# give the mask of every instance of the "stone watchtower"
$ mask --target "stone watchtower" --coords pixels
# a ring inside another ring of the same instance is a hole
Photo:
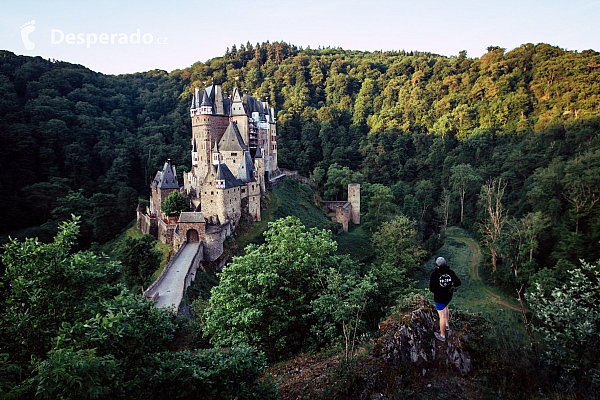
[[[360,222],[360,184],[356,183],[352,183],[348,185],[348,200],[351,205],[351,222],[359,226]]]

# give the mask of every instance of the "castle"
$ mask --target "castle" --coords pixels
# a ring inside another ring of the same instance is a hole
[[[165,243],[172,244],[176,249],[186,242],[201,242],[204,248],[203,259],[213,261],[222,253],[224,239],[230,235],[239,223],[243,212],[255,221],[260,221],[260,200],[269,182],[273,182],[283,176],[277,167],[277,144],[276,121],[273,108],[253,97],[240,93],[236,86],[230,96],[222,91],[221,86],[213,84],[203,90],[195,89],[190,109],[192,124],[191,153],[191,171],[183,174],[184,182],[181,188],[177,179],[175,167],[167,160],[162,170],[158,171],[151,185],[150,205],[145,210],[138,206],[137,219],[137,228]],[[163,215],[160,208],[164,199],[174,190],[178,190],[189,200],[193,211],[174,216]]]

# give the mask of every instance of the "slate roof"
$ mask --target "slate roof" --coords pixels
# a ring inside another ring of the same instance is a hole
[[[242,163],[239,169],[237,179],[245,183],[250,182],[255,182],[254,175],[254,165],[249,151],[244,151],[244,158]]]
[[[165,162],[165,163],[162,171],[158,171],[151,185],[152,188],[165,189],[179,189],[179,185],[177,179],[174,166],[171,166],[169,161]]]
[[[204,93],[202,101],[201,106],[212,106],[213,104],[213,103],[208,96],[206,91],[204,91]]]
[[[239,152],[247,151],[248,147],[244,143],[239,130],[235,122],[230,122],[224,134],[219,143],[218,147],[220,151],[241,151]]]
[[[181,213],[178,220],[179,223],[185,222],[183,223],[205,223],[205,218],[203,213],[201,212],[181,212]]]
[[[234,177],[234,176],[227,166],[227,165],[223,163],[216,166],[216,175],[215,180],[221,180],[225,181],[225,190],[233,187],[242,186],[244,183]]]

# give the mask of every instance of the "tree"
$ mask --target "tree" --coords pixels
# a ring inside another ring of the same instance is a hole
[[[450,210],[451,192],[444,188],[441,195],[440,202],[439,206],[435,207],[435,211],[442,223],[442,234],[445,235],[449,220]]]
[[[537,283],[527,297],[529,302],[534,308],[535,315],[541,322],[534,328],[540,335],[541,340],[546,346],[545,361],[552,366],[562,385],[567,388],[583,385],[597,388],[600,381],[600,368],[598,362],[600,355],[600,339],[598,335],[600,328],[600,311],[597,306],[600,299],[600,263],[591,264],[581,261],[581,267],[570,270],[567,275],[569,280],[548,294],[543,286]]]
[[[137,239],[127,236],[119,245],[117,249],[118,258],[121,263],[121,272],[128,287],[132,288],[140,285],[143,294],[144,290],[144,286],[151,283],[153,279],[153,274],[159,269],[163,256],[163,254],[155,248],[155,241],[150,235],[145,235],[141,238]]]
[[[186,212],[189,211],[189,206],[188,202],[179,191],[175,190],[169,194],[161,204],[161,212],[166,215],[172,216],[173,215],[178,215],[182,212]]]
[[[210,340],[215,346],[224,347],[245,343],[262,349],[269,358],[279,358],[291,354],[310,341],[311,322],[308,316],[312,310],[311,301],[317,298],[322,286],[319,280],[321,269],[326,259],[337,247],[329,231],[313,229],[307,231],[296,217],[287,217],[270,223],[269,228],[264,234],[266,242],[258,246],[248,245],[244,256],[234,258],[233,262],[224,268],[218,285],[211,290],[210,304],[204,312],[205,334],[210,335]]]
[[[500,246],[501,246],[501,239],[502,231],[508,220],[504,207],[502,204],[502,199],[506,187],[506,183],[502,183],[502,178],[494,179],[489,180],[482,186],[480,196],[480,204],[485,214],[483,221],[479,225],[479,231],[482,236],[482,240],[484,245],[488,250],[492,258],[492,266],[493,272],[496,272]]]
[[[533,257],[535,250],[539,247],[538,238],[542,231],[549,226],[549,220],[539,211],[534,213],[529,213],[522,218],[518,219],[513,219],[508,222],[508,228],[504,234],[507,247],[507,255],[510,260],[512,271],[515,277],[518,277],[520,269],[526,265],[531,273],[534,262]]]
[[[480,181],[481,178],[476,169],[469,164],[459,164],[452,167],[451,170],[452,175],[450,179],[453,189],[459,192],[461,204],[461,214],[460,221],[462,224],[464,217],[464,213],[465,197],[471,185]]]
[[[416,227],[416,222],[403,215],[399,215],[388,222],[383,222],[380,227],[373,235],[372,239],[373,245],[377,250],[377,260],[372,267],[372,271],[377,279],[380,297],[379,308],[383,308],[395,305],[396,301],[409,292],[413,285],[411,278],[412,271],[419,267],[421,260],[425,253],[418,244]]]
[[[314,307],[313,314],[320,321],[314,327],[327,334],[337,333],[335,326],[341,326],[344,349],[344,362],[347,368],[351,365],[355,351],[357,335],[361,326],[362,316],[369,301],[369,297],[376,289],[375,277],[371,275],[361,277],[354,271],[344,271],[341,267],[335,268],[331,267],[321,280],[323,292],[310,304]]]
[[[32,356],[43,358],[52,346],[52,340],[63,323],[79,319],[83,314],[94,310],[99,299],[112,296],[119,289],[105,285],[118,273],[118,263],[110,262],[106,257],[94,255],[92,252],[70,253],[79,231],[77,217],[73,217],[72,221],[61,223],[57,235],[52,243],[43,244],[34,239],[27,239],[23,242],[13,240],[4,246],[2,261],[7,268],[3,279],[7,284],[6,299],[1,309],[3,322],[0,326],[0,342],[3,348],[11,354],[11,359],[23,368],[27,366]]]
[[[365,225],[375,231],[380,226],[381,222],[387,219],[398,210],[393,201],[394,197],[390,187],[380,184],[374,184],[372,185],[365,185],[364,191],[368,199],[367,206],[367,212],[364,219]]]
[[[563,195],[568,202],[575,208],[575,233],[579,233],[580,219],[588,215],[600,200],[600,150],[593,152],[587,152],[570,160],[566,163],[563,184],[565,188]]]
[[[232,349],[227,352],[170,353],[164,349],[171,342],[178,327],[176,315],[170,310],[158,308],[151,302],[144,301],[141,295],[133,295],[116,280],[119,264],[87,251],[71,252],[78,232],[77,218],[60,225],[59,232],[52,243],[43,244],[31,238],[21,242],[14,240],[4,246],[2,261],[7,268],[1,282],[6,289],[0,301],[0,343],[2,364],[0,368],[0,392],[3,398],[86,398],[105,399],[142,397],[162,399],[187,398],[193,393],[226,399],[245,398],[277,398],[276,386],[271,382],[261,378],[265,365],[265,357],[253,349]]]

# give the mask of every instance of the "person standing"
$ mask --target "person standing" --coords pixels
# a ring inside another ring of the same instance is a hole
[[[449,329],[449,311],[448,304],[451,302],[453,294],[457,287],[461,285],[461,281],[453,271],[448,266],[445,259],[439,256],[436,260],[436,267],[430,277],[429,289],[434,295],[434,301],[440,320],[440,332],[435,332],[436,338],[445,342]]]

